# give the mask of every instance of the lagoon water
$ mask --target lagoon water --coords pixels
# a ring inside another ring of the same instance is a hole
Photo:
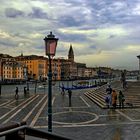
[[[5,95],[6,94],[13,94],[14,96],[16,87],[20,88],[19,89],[19,94],[23,94],[24,92],[24,87],[27,87],[27,84],[21,84],[23,85],[19,84],[21,85],[2,85],[1,93]],[[35,89],[36,87],[36,93],[46,93],[48,92],[48,87],[47,82],[45,83],[37,83],[37,86],[35,87],[35,83],[30,82],[29,85],[29,91],[32,95],[33,94],[35,93]],[[78,80],[76,81],[60,81],[52,82],[52,90],[55,91],[60,92],[60,90],[59,86],[62,86],[62,82],[66,88],[72,87],[72,85],[77,85],[78,82],[82,80]],[[93,85],[95,84],[95,80],[96,80],[97,84],[99,81],[99,79],[91,79],[92,80],[85,80],[83,81],[88,81],[89,83],[89,85]],[[100,79],[102,81],[106,81],[109,82],[111,81],[116,79],[109,80],[111,79]],[[127,79],[129,81],[132,80],[130,81],[134,80],[134,81],[137,79],[130,79],[131,78]],[[118,80],[117,78],[116,80]],[[54,84],[55,82],[55,86]]]
[[[24,87],[27,87],[27,84],[20,84],[18,85],[2,85],[1,92],[1,93],[5,95],[6,94],[13,94],[14,96],[15,92],[15,90],[17,86],[19,90],[19,94],[23,94],[24,92]],[[35,87],[35,83],[30,82],[29,85],[29,89],[30,93],[33,93],[31,94],[35,93],[35,89],[36,87],[36,93],[47,93],[48,89],[47,81],[46,83],[37,83],[37,86]],[[61,84],[63,83],[65,87],[72,87],[72,85],[75,85],[79,82],[77,81],[56,81],[56,82],[52,82],[52,90],[59,91],[60,91],[59,86],[63,85]],[[95,80],[88,80],[90,85],[94,84],[95,82]],[[97,78],[96,81],[98,82]],[[55,83],[55,85],[53,84]]]

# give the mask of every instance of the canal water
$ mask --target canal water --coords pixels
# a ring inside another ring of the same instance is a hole
[[[27,84],[25,83],[26,84],[12,85],[2,85],[1,88],[1,94],[4,95],[13,94],[14,96],[15,92],[16,87],[18,87],[19,95],[22,94],[24,94],[24,87],[28,88],[27,87]],[[33,94],[36,93],[47,93],[48,91],[48,86],[47,82],[45,83],[37,83],[37,84],[33,82],[28,82],[29,88],[29,93]],[[52,90],[55,91],[59,92],[60,90],[60,85],[61,87],[63,83],[64,87],[69,88],[70,88],[74,85],[78,85],[76,84],[82,80],[78,80],[76,81],[58,81],[54,82],[53,80],[52,85]],[[95,80],[96,80],[97,84],[99,81],[99,79],[92,79],[94,80],[84,80],[89,82],[89,85],[93,85],[95,84]],[[105,79],[102,79],[102,81],[105,81]]]

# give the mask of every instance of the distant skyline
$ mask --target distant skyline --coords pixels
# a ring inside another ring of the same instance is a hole
[[[59,40],[55,57],[62,57],[67,58],[69,48],[72,43],[76,62],[86,63],[88,66],[92,67],[101,66],[132,70],[138,70],[138,60],[136,56],[140,54],[140,0],[72,0],[6,0],[0,0],[0,53],[4,53],[9,54],[13,56],[17,56],[21,54],[21,51],[25,55],[40,55],[45,56],[44,38],[51,30],[55,36],[59,38]]]

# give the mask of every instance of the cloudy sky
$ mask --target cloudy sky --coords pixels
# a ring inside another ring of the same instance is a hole
[[[67,58],[69,47],[71,43],[74,49],[75,59],[76,62],[82,62],[87,64],[87,66],[105,66],[109,67],[127,69],[131,70],[138,69],[138,60],[135,56],[140,55],[140,0],[0,0],[0,53],[6,53],[15,56],[20,55],[22,51],[24,55],[29,55],[33,54],[40,55],[45,55],[44,48],[44,43],[43,39],[51,30],[59,39],[57,48],[56,57],[62,57]]]

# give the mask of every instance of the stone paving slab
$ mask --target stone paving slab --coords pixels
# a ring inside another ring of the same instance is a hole
[[[112,125],[90,126],[85,127],[87,126],[80,128],[82,127],[70,127],[54,128],[54,132],[60,135],[66,136],[73,139],[74,140],[82,140],[80,139],[87,140],[94,140],[92,139],[99,140],[139,140],[140,138],[140,125],[138,124],[110,124]]]

